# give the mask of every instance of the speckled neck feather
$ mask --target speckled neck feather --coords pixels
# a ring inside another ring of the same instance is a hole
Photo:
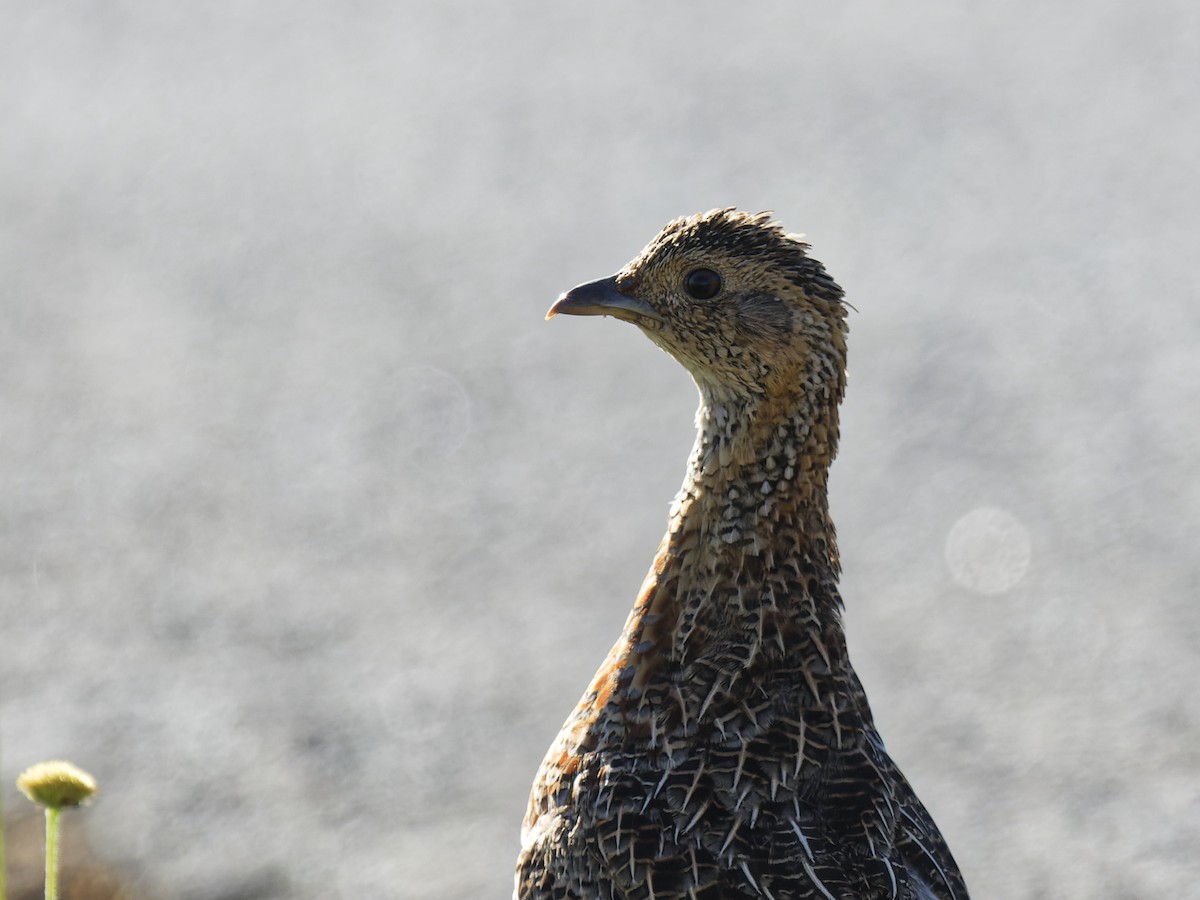
[[[635,683],[693,668],[728,669],[735,677],[816,653],[822,668],[831,670],[830,642],[839,667],[844,665],[837,586],[838,562],[834,529],[828,515],[827,468],[836,446],[836,407],[818,423],[807,403],[777,413],[769,400],[710,395],[702,390],[697,439],[683,485],[672,507],[668,531],[626,629],[629,652],[625,659],[636,671]],[[704,714],[723,688],[715,682],[693,714]]]

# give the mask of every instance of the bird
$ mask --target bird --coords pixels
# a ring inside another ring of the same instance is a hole
[[[839,409],[846,387],[847,301],[800,235],[786,233],[771,215],[724,208],[674,220],[615,275],[580,285],[558,297],[546,316],[608,316],[633,324],[688,370],[698,390],[697,437],[662,540],[620,635],[547,753],[534,780],[522,829],[513,900],[847,900],[851,898],[967,900],[965,881],[937,826],[886,750],[848,655],[839,589],[840,562],[828,498],[829,469],[839,445]]]

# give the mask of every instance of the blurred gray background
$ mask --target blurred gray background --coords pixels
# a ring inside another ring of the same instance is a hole
[[[103,797],[82,816],[97,852],[139,874],[154,898],[507,898],[528,785],[545,749],[618,632],[656,546],[693,437],[694,390],[684,371],[627,325],[610,320],[541,320],[560,290],[615,271],[671,217],[719,206],[774,210],[787,229],[804,232],[852,301],[850,386],[833,482],[851,649],[890,749],[936,816],[978,898],[1198,897],[1200,830],[1200,560],[1200,307],[1197,295],[1200,12],[1180,2],[744,4],[301,2],[4,4],[0,13],[0,712],[6,807],[20,806],[11,781],[30,762],[65,755],[99,777]]]

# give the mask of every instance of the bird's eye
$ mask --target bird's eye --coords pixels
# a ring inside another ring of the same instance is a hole
[[[711,269],[699,268],[689,272],[684,279],[684,288],[692,298],[699,300],[707,300],[713,298],[720,292],[722,285],[721,277]]]

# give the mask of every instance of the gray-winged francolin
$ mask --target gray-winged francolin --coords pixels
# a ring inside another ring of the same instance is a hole
[[[718,210],[672,222],[619,274],[574,288],[559,298],[548,314],[608,315],[633,323],[688,370],[699,388],[698,435],[665,535],[620,637],[556,739],[536,776],[524,825],[514,896],[520,900],[669,900],[921,898],[967,898],[963,879],[936,825],[884,748],[846,649],[838,586],[839,560],[827,496],[828,472],[839,442],[838,407],[844,393],[847,325],[843,292],[796,236],[785,234],[767,215]]]

